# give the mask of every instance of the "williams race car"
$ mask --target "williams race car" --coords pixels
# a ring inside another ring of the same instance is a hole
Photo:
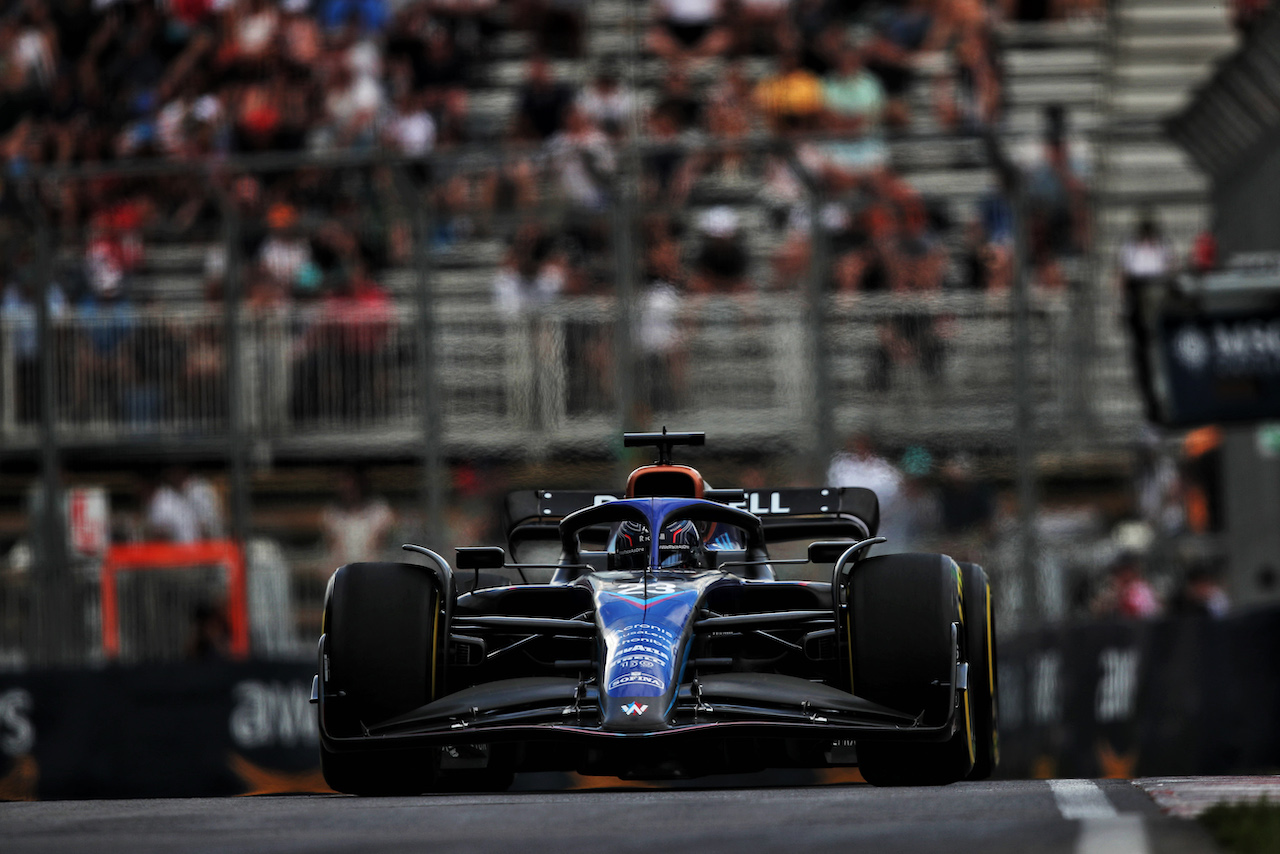
[[[713,490],[695,468],[671,463],[675,445],[703,445],[703,433],[664,433],[625,435],[626,446],[657,446],[658,460],[631,473],[623,495],[545,490],[510,494],[506,548],[458,548],[454,565],[424,546],[405,545],[426,563],[355,563],[338,568],[328,584],[312,702],[317,703],[322,767],[326,782],[336,791],[369,795],[508,788],[515,772],[556,770],[634,779],[669,779],[787,767],[859,766],[863,778],[874,785],[932,785],[988,777],[998,762],[994,613],[985,570],[938,554],[867,555],[877,542],[878,498],[863,488]],[[509,563],[507,555],[552,544],[559,558],[547,563]],[[808,541],[807,559],[771,559],[769,543]],[[813,563],[819,581],[778,579],[776,566]],[[524,580],[537,571],[550,576],[539,583]]]

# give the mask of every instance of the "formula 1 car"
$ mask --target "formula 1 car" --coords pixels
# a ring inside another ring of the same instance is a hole
[[[519,771],[568,771],[633,779],[669,779],[787,767],[859,766],[864,779],[875,785],[931,785],[988,777],[998,762],[995,627],[990,585],[984,569],[937,554],[866,555],[877,542],[878,500],[863,488],[713,489],[694,468],[671,463],[674,446],[704,444],[704,434],[664,432],[625,435],[626,446],[657,446],[659,460],[631,472],[623,495],[545,490],[513,493],[507,498],[508,548],[513,554],[532,544],[557,544],[560,559],[547,563],[509,563],[507,550],[495,547],[457,549],[456,568],[430,549],[408,544],[426,563],[353,563],[337,569],[328,585],[312,700],[318,704],[322,769],[328,785],[340,792],[368,795],[506,789]],[[768,544],[809,540],[807,559],[771,560]],[[775,566],[819,564],[822,581],[777,579]],[[541,583],[509,583],[537,570],[551,575]]]

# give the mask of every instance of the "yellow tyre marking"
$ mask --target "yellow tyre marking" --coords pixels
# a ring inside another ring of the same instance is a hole
[[[439,650],[435,648],[438,646],[439,633],[438,635],[440,612],[441,609],[433,599],[432,606],[434,610],[432,634],[431,667],[431,676],[429,688],[429,695],[432,701],[436,698],[437,661],[439,657]]]
[[[971,719],[971,692],[967,689],[964,693],[964,700],[963,704],[966,738],[970,767],[976,763],[976,740]],[[955,569],[955,574],[959,604],[960,628],[964,630],[964,588],[961,571],[957,563],[953,562]]]
[[[998,700],[995,683],[994,646],[994,630],[993,605],[989,583],[986,587],[986,608],[987,635],[986,640],[988,663],[988,673],[992,707],[992,764],[999,765],[999,752],[997,705]]]

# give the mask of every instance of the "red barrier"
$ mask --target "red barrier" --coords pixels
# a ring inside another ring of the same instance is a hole
[[[226,566],[228,577],[227,617],[230,634],[230,651],[233,657],[243,659],[249,655],[249,634],[247,612],[247,583],[243,552],[237,543],[229,540],[213,540],[184,544],[153,542],[113,545],[107,550],[101,572],[101,597],[103,648],[107,657],[113,659],[119,657],[120,643],[116,577],[120,572],[147,570],[164,570],[216,566]]]

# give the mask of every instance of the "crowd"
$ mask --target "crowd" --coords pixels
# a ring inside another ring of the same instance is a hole
[[[288,394],[294,414],[316,412],[314,377],[336,346],[335,365],[352,365],[384,347],[380,329],[395,304],[381,274],[414,259],[414,208],[429,211],[431,249],[449,249],[476,235],[496,236],[510,246],[492,281],[493,302],[502,315],[515,318],[563,296],[611,294],[617,274],[609,212],[618,200],[618,180],[635,170],[643,213],[638,248],[644,357],[668,378],[683,373],[671,299],[794,290],[807,274],[816,227],[831,249],[827,288],[838,294],[920,295],[950,290],[999,292],[1009,288],[1013,239],[1011,208],[996,187],[968,211],[921,194],[895,166],[890,143],[927,124],[964,141],[1002,127],[1006,98],[998,22],[1093,14],[1091,4],[912,0],[876,5],[820,0],[649,0],[640,58],[659,62],[634,68],[624,55],[589,51],[588,4],[566,0],[208,0],[9,0],[0,10],[0,242],[5,316],[30,321],[35,260],[12,225],[40,202],[60,235],[82,247],[80,258],[59,270],[54,310],[122,317],[166,296],[133,288],[151,239],[185,236],[215,244],[231,211],[239,227],[237,282],[250,310],[269,317],[314,304],[319,328],[301,330]],[[1037,283],[1064,288],[1061,259],[1087,247],[1086,161],[1073,146],[1064,109],[1045,112],[1042,147],[1028,162],[1030,253]],[[934,382],[944,374],[945,334],[932,316],[909,310],[882,323],[868,372],[872,389],[889,388],[897,365],[913,361]],[[411,158],[408,168],[294,169],[229,176],[215,165],[233,155],[383,150]],[[34,168],[103,165],[151,157],[205,166],[165,177],[117,175],[26,183]],[[500,38],[528,33],[510,112],[495,126],[473,102],[496,85]],[[773,231],[762,243],[732,205],[707,208],[698,188],[741,186],[768,209]],[[223,361],[219,341],[196,334],[179,358],[202,399],[217,397],[211,370]],[[137,359],[103,339],[80,351],[91,377],[135,368]],[[205,300],[220,305],[229,260],[218,246],[206,262]],[[424,159],[443,151],[486,152],[485,163],[474,167]],[[149,413],[167,407],[145,396],[112,404],[117,411]],[[816,226],[811,224],[811,187],[826,195]],[[961,147],[957,167],[984,165]],[[636,164],[625,163],[628,142],[640,143]],[[351,332],[352,318],[364,318],[370,332]],[[602,343],[589,339],[579,349],[602,354]],[[762,136],[788,144],[762,148]]]
[[[1094,495],[1087,504],[1043,495],[1037,511],[1036,565],[1039,601],[1013,603],[1009,597],[1026,596],[1021,579],[1007,575],[998,578],[1003,600],[1024,613],[1009,615],[1017,621],[1033,610],[1047,620],[1148,620],[1166,616],[1224,617],[1232,607],[1224,585],[1224,562],[1180,539],[1183,534],[1220,530],[1219,509],[1203,505],[1216,502],[1216,486],[1207,472],[1212,439],[1192,433],[1175,453],[1150,444],[1132,488],[1107,499]],[[942,552],[956,559],[998,568],[1019,565],[1020,534],[1016,494],[993,473],[984,458],[959,451],[940,457],[923,444],[892,449],[867,434],[854,434],[830,462],[825,481],[831,485],[867,487],[878,494],[881,520],[878,535],[888,538],[874,553]]]

